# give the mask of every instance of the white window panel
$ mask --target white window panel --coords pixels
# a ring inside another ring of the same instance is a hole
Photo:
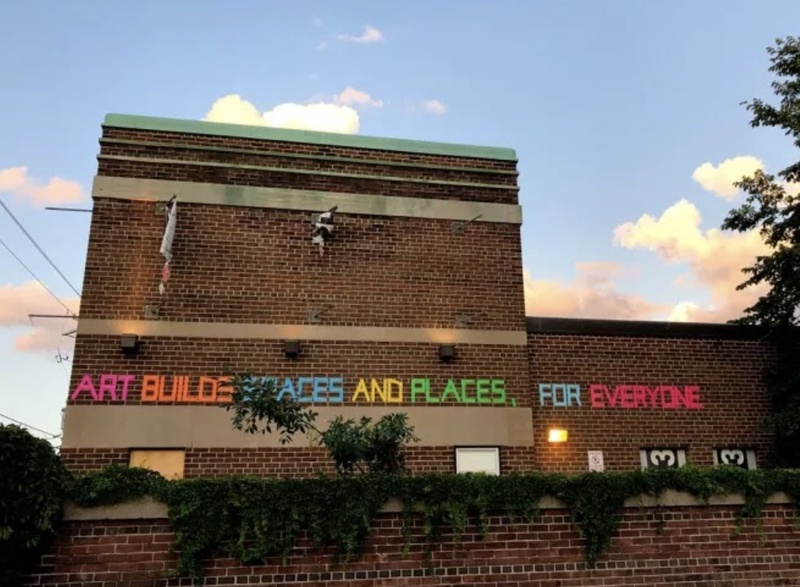
[[[456,453],[456,473],[483,473],[491,475],[500,475],[500,467],[499,448],[495,447],[460,447],[455,449]]]

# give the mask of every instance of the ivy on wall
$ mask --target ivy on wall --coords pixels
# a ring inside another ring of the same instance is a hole
[[[738,514],[737,527],[747,518],[758,518],[769,496],[777,492],[787,492],[795,509],[800,508],[800,470],[747,471],[729,466],[710,469],[645,470],[622,473],[589,473],[577,475],[531,473],[502,476],[464,475],[433,475],[411,476],[377,475],[289,480],[241,477],[168,481],[154,473],[112,465],[105,470],[77,479],[71,487],[71,497],[78,505],[91,506],[120,503],[148,495],[166,503],[175,529],[175,549],[180,553],[178,573],[196,578],[202,575],[202,560],[218,555],[229,555],[248,565],[273,557],[287,558],[303,533],[307,535],[315,547],[332,552],[341,563],[359,555],[382,507],[393,498],[401,501],[406,550],[410,545],[413,520],[421,522],[427,552],[449,532],[457,542],[468,527],[474,527],[482,538],[486,534],[489,514],[506,516],[511,521],[536,521],[540,499],[548,495],[563,503],[584,540],[588,565],[609,549],[621,519],[626,499],[644,495],[658,497],[669,489],[688,493],[704,501],[713,495],[741,494],[745,501]]]

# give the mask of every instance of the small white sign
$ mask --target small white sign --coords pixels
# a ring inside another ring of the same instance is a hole
[[[596,471],[600,472],[604,471],[604,464],[603,455],[602,451],[588,451],[589,471]]]

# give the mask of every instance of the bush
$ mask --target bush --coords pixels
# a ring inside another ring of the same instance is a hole
[[[34,437],[25,429],[15,425],[0,425],[0,585],[9,586],[20,584],[24,573],[37,564],[40,554],[44,551],[55,534],[62,515],[64,498],[66,493],[69,477],[53,447],[48,441]]]

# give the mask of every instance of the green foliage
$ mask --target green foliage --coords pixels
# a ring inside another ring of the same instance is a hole
[[[405,472],[405,457],[404,448],[407,443],[420,440],[413,433],[413,427],[408,423],[407,414],[387,414],[373,425],[371,418],[364,417],[358,422],[352,419],[345,420],[339,415],[329,425],[328,429],[320,434],[320,441],[328,450],[335,464],[338,474],[349,475],[358,472],[364,472],[390,474],[399,474]]]
[[[414,434],[405,414],[387,414],[373,425],[371,418],[363,418],[357,422],[352,419],[345,420],[340,416],[333,420],[324,432],[317,429],[314,423],[317,415],[308,404],[299,402],[289,394],[278,394],[277,379],[237,373],[231,377],[232,402],[226,405],[226,410],[233,411],[232,423],[235,429],[251,434],[277,431],[280,435],[280,442],[285,445],[298,433],[314,432],[320,443],[328,449],[338,473],[345,475],[364,472],[398,474],[405,471],[404,447],[407,443],[419,440]]]
[[[279,398],[277,391],[277,381],[273,378],[259,377],[248,374],[235,374],[231,376],[232,402],[225,405],[226,410],[234,412],[232,420],[234,427],[238,430],[253,434],[259,431],[263,433],[272,432],[273,428],[280,434],[280,441],[283,445],[289,442],[295,434],[316,431],[314,424],[317,414],[310,409],[307,404],[301,404],[287,394]]]
[[[202,574],[202,560],[218,555],[231,556],[245,564],[261,563],[273,557],[287,558],[301,536],[307,536],[314,547],[333,554],[338,561],[347,562],[359,555],[381,508],[394,498],[403,502],[403,533],[408,551],[416,519],[421,523],[426,554],[445,539],[458,542],[471,526],[481,538],[485,537],[491,515],[507,516],[509,524],[535,521],[539,513],[539,501],[549,495],[563,503],[585,542],[586,560],[590,566],[611,547],[627,500],[643,495],[658,497],[668,490],[684,491],[706,502],[713,495],[742,494],[745,499],[733,531],[737,531],[746,519],[758,519],[769,496],[780,491],[787,492],[797,513],[800,502],[800,470],[747,471],[729,466],[701,470],[688,467],[617,473],[588,473],[576,475],[531,473],[502,476],[468,475],[361,475],[291,480],[240,477],[170,481],[157,477],[145,477],[137,470],[94,473],[72,485],[73,499],[82,506],[109,502],[114,499],[140,497],[147,486],[154,496],[167,503],[176,534],[175,547],[180,554],[179,573],[197,578]],[[82,488],[99,488],[89,495],[81,494]]]
[[[68,475],[50,443],[33,436],[23,428],[13,425],[0,425],[0,585],[15,585],[19,583],[24,572],[36,563],[40,554],[54,535],[62,515],[63,502]]]
[[[136,500],[146,496],[162,498],[168,485],[165,478],[158,473],[144,468],[132,468],[120,465],[111,465],[99,471],[85,476],[73,478],[69,491],[72,496],[80,496],[80,503],[87,507],[91,507],[123,503]]]
[[[800,184],[800,159],[773,175],[760,170],[734,184],[747,194],[745,203],[730,212],[723,223],[723,229],[744,232],[757,230],[770,248],[769,253],[758,257],[753,265],[745,269],[746,279],[737,289],[760,285],[768,287],[768,291],[746,310],[743,317],[734,322],[765,326],[771,330],[769,340],[778,355],[777,360],[765,373],[773,414],[765,423],[776,435],[777,465],[800,466],[800,358],[796,343],[779,335],[786,327],[797,326],[800,317],[800,196],[787,188],[787,184]],[[778,78],[770,84],[778,103],[771,104],[757,98],[743,104],[752,113],[751,126],[776,128],[792,138],[795,147],[800,147],[800,39],[790,36],[783,39],[777,39],[774,46],[767,49],[771,64],[768,70]]]

